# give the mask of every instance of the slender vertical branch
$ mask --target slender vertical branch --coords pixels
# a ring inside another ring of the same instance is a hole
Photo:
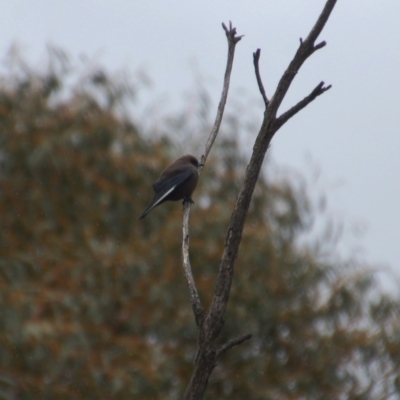
[[[204,152],[201,158],[201,162],[205,164],[214,142],[218,134],[222,119],[227,98],[230,83],[230,79],[234,58],[236,44],[240,41],[243,36],[236,36],[236,28],[232,27],[232,23],[230,21],[229,26],[229,30],[223,22],[222,26],[225,31],[227,37],[228,43],[228,52],[226,68],[224,78],[223,88],[214,124],[208,139],[205,147]]]
[[[198,327],[202,325],[204,313],[204,310],[201,304],[200,300],[192,272],[189,255],[189,224],[190,206],[190,202],[184,202],[185,211],[187,209],[189,210],[183,214],[183,231],[182,254],[182,259],[184,270],[185,276],[189,287],[192,307],[196,322],[196,324]]]
[[[215,365],[215,361],[217,356],[217,351],[214,345],[205,349],[201,346],[204,341],[204,331],[203,327],[204,317],[204,311],[201,305],[191,270],[189,255],[189,226],[190,204],[185,201],[183,212],[183,233],[182,256],[185,273],[191,294],[192,306],[195,316],[199,334],[195,367],[192,377],[184,397],[184,399],[201,399],[207,386],[208,379]],[[218,134],[224,111],[228,93],[233,62],[236,44],[241,40],[242,36],[236,36],[236,30],[230,21],[228,29],[225,24],[222,24],[228,41],[228,50],[227,63],[224,78],[223,88],[214,124],[208,139],[200,163],[205,164],[214,142]],[[202,172],[200,167],[199,173]]]
[[[205,163],[216,137],[218,134],[222,119],[229,89],[230,79],[233,63],[236,44],[241,40],[242,36],[236,36],[236,28],[232,27],[231,21],[229,24],[229,30],[224,23],[222,25],[227,37],[228,43],[228,52],[227,63],[224,78],[223,88],[214,124],[206,144],[204,152],[201,158],[201,164]],[[183,267],[185,275],[189,288],[193,310],[195,317],[197,326],[201,327],[204,317],[204,310],[201,304],[193,276],[190,262],[189,251],[189,226],[190,206],[190,202],[183,202],[183,231],[182,254]],[[201,167],[198,172],[201,173]]]

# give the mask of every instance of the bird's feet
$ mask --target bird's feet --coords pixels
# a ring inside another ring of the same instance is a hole
[[[182,203],[183,206],[187,201],[187,203],[194,204],[194,201],[190,198],[192,197],[184,197]]]

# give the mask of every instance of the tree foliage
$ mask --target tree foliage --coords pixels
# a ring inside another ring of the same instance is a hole
[[[165,204],[144,221],[136,219],[151,196],[151,184],[175,154],[168,136],[151,141],[138,128],[140,121],[132,121],[122,113],[135,91],[127,83],[112,78],[101,70],[82,73],[72,84],[67,59],[60,53],[53,53],[44,72],[30,69],[21,61],[2,74],[0,85],[0,344],[0,399],[111,399],[152,398],[175,399],[181,395],[188,380],[194,356],[196,333],[188,293],[181,266],[181,207],[177,204]],[[315,209],[306,192],[289,178],[273,182],[264,175],[259,180],[250,208],[236,269],[236,273],[221,341],[233,335],[251,332],[254,339],[224,356],[215,370],[206,399],[399,399],[400,343],[399,302],[381,293],[371,274],[355,262],[341,260],[334,255],[323,257],[312,247],[300,243],[315,217]],[[195,194],[196,203],[191,220],[191,251],[192,265],[202,299],[207,304],[211,298],[226,228],[246,163],[235,138],[222,133]]]

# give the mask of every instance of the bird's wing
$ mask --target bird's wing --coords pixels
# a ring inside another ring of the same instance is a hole
[[[164,201],[165,198],[178,186],[184,182],[193,174],[193,170],[189,169],[182,170],[184,171],[176,173],[172,176],[161,176],[157,182],[153,184],[153,188],[155,192],[155,196],[150,204],[141,215],[139,218],[141,219],[145,217],[152,209]]]
[[[156,193],[160,193],[163,198],[174,190],[177,186],[181,184],[189,178],[193,173],[193,169],[186,169],[178,173],[176,173],[172,176],[162,176],[158,181],[153,184],[153,188]]]

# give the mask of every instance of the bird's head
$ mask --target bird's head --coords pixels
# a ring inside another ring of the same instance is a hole
[[[185,155],[184,158],[186,158],[187,162],[188,162],[197,168],[198,168],[204,165],[204,164],[199,162],[197,158],[191,155]]]

